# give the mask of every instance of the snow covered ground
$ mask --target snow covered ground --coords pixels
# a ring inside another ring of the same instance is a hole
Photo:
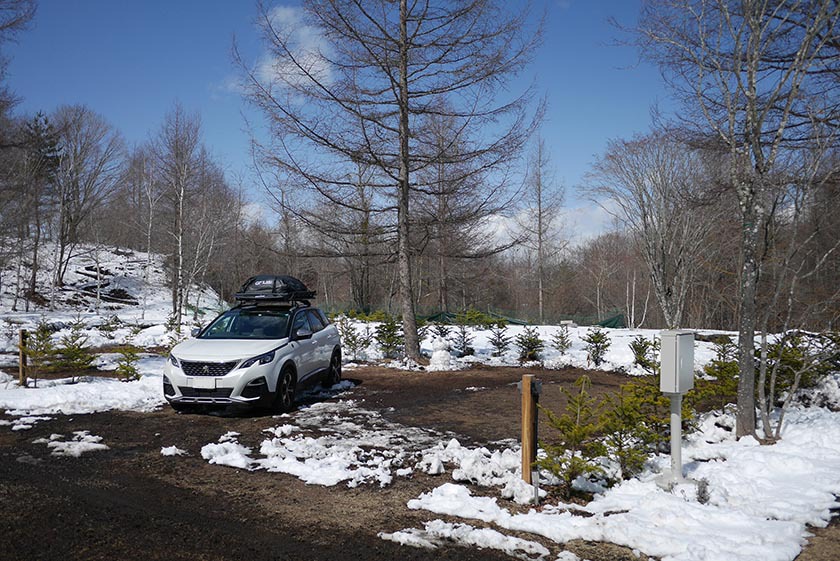
[[[284,473],[315,485],[390,485],[400,478],[421,472],[440,476],[440,484],[407,503],[407,508],[430,513],[423,527],[381,533],[382,538],[413,546],[433,548],[447,544],[496,549],[522,559],[549,559],[548,549],[536,541],[512,536],[509,532],[521,532],[562,544],[574,539],[613,542],[665,560],[713,561],[733,559],[794,560],[808,535],[808,526],[824,527],[840,504],[840,413],[817,407],[790,409],[781,442],[763,447],[749,437],[736,441],[732,436],[733,417],[720,411],[702,418],[699,431],[685,438],[683,455],[688,482],[667,490],[657,480],[670,461],[666,456],[651,457],[642,475],[610,489],[602,488],[587,506],[550,501],[525,512],[514,503],[527,504],[532,498],[532,488],[521,481],[518,444],[507,441],[484,447],[464,447],[454,435],[392,423],[352,398],[352,384],[345,382],[325,394],[333,398],[276,418],[277,422],[254,447],[241,443],[241,435],[228,432],[197,450],[182,450],[172,445],[160,451],[168,456],[198,455],[210,463],[240,469]],[[160,405],[160,359],[144,360],[141,380],[125,383],[99,377],[67,383],[53,381],[36,389],[18,389],[7,376],[0,377],[0,408],[17,417],[7,430],[24,430],[53,416],[115,409],[146,411]],[[106,453],[109,443],[82,430],[69,436],[57,435],[40,441],[55,455],[75,456],[89,452]],[[825,388],[838,387],[837,374]],[[459,522],[440,520],[440,515],[456,518]],[[568,551],[560,559],[574,559]],[[699,493],[699,481],[708,488]]]
[[[0,293],[0,353],[16,353],[19,329],[24,328],[31,331],[43,320],[56,330],[52,337],[56,341],[66,333],[71,322],[82,321],[87,326],[88,344],[94,346],[123,342],[132,332],[131,326],[142,328],[133,341],[138,346],[151,346],[166,345],[169,336],[163,326],[171,312],[171,298],[169,293],[161,255],[116,248],[96,248],[85,246],[78,248],[76,256],[71,259],[65,278],[65,286],[53,289],[50,277],[53,267],[50,261],[53,257],[52,244],[46,244],[43,251],[42,269],[37,280],[38,291],[46,300],[52,295],[54,302],[53,309],[31,303],[27,312],[22,299],[16,302],[13,295],[17,274],[13,267],[0,271],[3,289]],[[212,319],[222,306],[218,296],[212,289],[192,286],[189,305],[198,305],[200,322]],[[114,315],[124,324],[111,334],[101,331],[99,327]],[[0,357],[0,367],[10,364],[10,357]],[[97,281],[101,298],[97,302],[96,291]],[[187,323],[193,318],[187,313]],[[185,324],[187,333],[190,326]]]

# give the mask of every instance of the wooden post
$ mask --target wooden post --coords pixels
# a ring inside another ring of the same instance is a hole
[[[523,375],[520,389],[521,395],[522,451],[522,479],[527,483],[532,484],[532,465],[536,458],[536,445],[535,422],[537,411],[536,402],[534,398],[534,393],[532,389],[534,382],[534,375]]]
[[[27,368],[27,355],[26,351],[27,345],[28,334],[25,329],[21,329],[19,333],[19,385],[22,387],[26,387],[27,376],[26,372]]]

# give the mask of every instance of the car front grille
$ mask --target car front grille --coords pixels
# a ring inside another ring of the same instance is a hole
[[[211,362],[190,362],[182,360],[181,365],[183,372],[189,376],[223,376],[230,372],[240,361],[235,361],[219,363]]]
[[[229,398],[232,392],[232,388],[225,388],[205,389],[185,387],[179,387],[180,392],[184,397],[193,398]]]

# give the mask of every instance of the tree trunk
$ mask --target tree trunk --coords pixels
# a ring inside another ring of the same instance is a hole
[[[415,314],[415,307],[413,293],[411,263],[411,254],[409,203],[409,108],[408,85],[408,47],[407,24],[407,0],[400,0],[400,21],[399,100],[400,117],[399,126],[400,157],[398,207],[398,260],[400,295],[405,343],[405,350],[407,357],[415,361],[420,359],[419,344]]]
[[[738,331],[739,329],[739,367],[740,371],[737,396],[736,437],[754,435],[756,426],[755,407],[755,350],[754,337],[756,322],[756,293],[759,271],[757,250],[759,231],[759,220],[750,204],[750,210],[744,214],[744,225],[742,235],[742,254],[743,262],[739,295],[740,309]]]

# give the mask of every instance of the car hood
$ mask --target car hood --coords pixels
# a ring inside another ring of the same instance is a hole
[[[282,346],[288,342],[287,338],[282,339],[260,340],[226,339],[190,339],[180,343],[173,348],[171,353],[179,359],[191,361],[228,361],[248,358],[260,355]]]

